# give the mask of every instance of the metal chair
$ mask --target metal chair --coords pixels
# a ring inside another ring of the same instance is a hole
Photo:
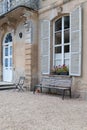
[[[15,84],[17,90],[18,88],[19,92],[20,90],[24,91],[23,86],[24,88],[25,77],[24,76],[20,76],[19,79],[18,83]]]

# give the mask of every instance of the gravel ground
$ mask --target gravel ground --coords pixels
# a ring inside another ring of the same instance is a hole
[[[0,91],[0,130],[87,130],[87,101],[84,101],[80,99],[75,99],[65,98],[65,100],[62,100],[61,96],[56,95],[42,94],[38,93],[34,94],[31,92],[17,92],[17,90],[6,90],[4,91]]]

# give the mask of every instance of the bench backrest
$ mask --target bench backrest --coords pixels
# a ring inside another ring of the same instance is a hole
[[[42,77],[41,82],[41,83],[43,86],[48,85],[58,86],[65,87],[71,87],[72,85],[72,78],[68,77],[70,78],[66,78],[52,77]]]
[[[66,87],[71,87],[72,81],[71,79],[68,79],[64,80],[57,80],[59,81],[55,82],[55,86],[59,86]]]

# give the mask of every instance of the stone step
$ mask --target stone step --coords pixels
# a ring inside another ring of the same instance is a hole
[[[0,90],[11,89],[15,89],[16,88],[14,84],[15,83],[4,82],[0,82]]]

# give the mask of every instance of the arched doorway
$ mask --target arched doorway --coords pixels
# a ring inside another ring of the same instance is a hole
[[[10,33],[6,34],[6,35],[3,42],[3,81],[12,82],[12,37],[11,33]]]

